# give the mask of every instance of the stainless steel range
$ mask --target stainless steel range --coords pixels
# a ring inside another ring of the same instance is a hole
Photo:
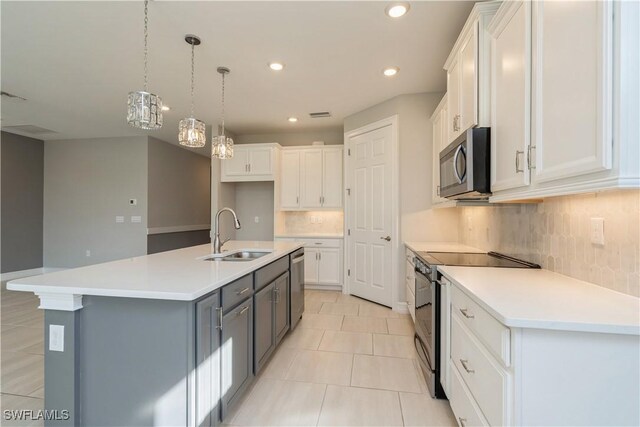
[[[449,316],[448,309],[443,314],[440,301],[442,289],[439,281],[440,277],[437,269],[437,265],[446,265],[484,267],[526,268],[541,268],[538,265],[494,252],[482,253],[419,252],[414,260],[415,266],[415,325],[416,331],[414,339],[420,365],[425,377],[431,396],[438,398],[447,398],[440,382],[441,363],[440,356],[440,325],[442,316]]]

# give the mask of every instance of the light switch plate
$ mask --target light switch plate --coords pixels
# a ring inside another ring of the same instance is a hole
[[[115,222],[118,223],[124,223],[124,216],[116,216],[115,218]]]
[[[52,351],[64,352],[64,325],[59,325],[49,324],[49,350]]]
[[[599,245],[605,245],[604,232],[604,218],[591,218],[591,243]]]
[[[141,216],[131,216],[131,223],[141,223]]]

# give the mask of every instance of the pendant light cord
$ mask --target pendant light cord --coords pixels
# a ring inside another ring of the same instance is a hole
[[[225,74],[227,73],[222,73],[222,134],[220,135],[224,136],[225,128],[225,122],[224,118],[225,112]]]
[[[148,0],[145,0],[144,3],[144,91],[148,93],[148,76],[147,78],[148,70],[147,58],[148,54]]]
[[[191,117],[194,118],[194,68],[195,64],[194,59],[194,53],[195,43],[193,40],[191,43]]]

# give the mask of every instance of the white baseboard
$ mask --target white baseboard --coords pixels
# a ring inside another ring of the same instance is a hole
[[[409,312],[407,302],[396,302],[394,306],[393,311],[402,314],[409,314]]]
[[[342,293],[342,286],[338,285],[311,285],[305,284],[304,287],[307,290],[315,290],[336,291],[341,291]]]

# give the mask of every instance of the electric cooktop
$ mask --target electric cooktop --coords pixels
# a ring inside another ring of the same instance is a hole
[[[527,268],[541,268],[539,265],[515,258],[495,252],[481,253],[466,253],[444,252],[418,252],[418,254],[427,264],[432,265],[464,266],[485,267]]]

